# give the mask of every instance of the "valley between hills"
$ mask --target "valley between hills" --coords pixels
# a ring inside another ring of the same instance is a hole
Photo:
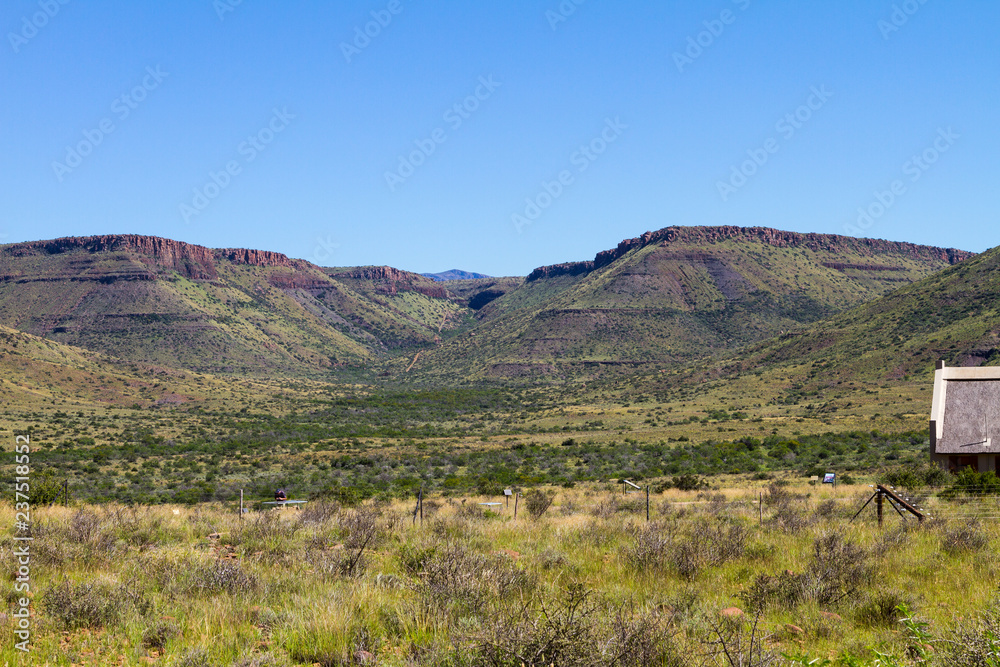
[[[563,485],[620,478],[653,479],[682,474],[758,474],[787,470],[809,475],[828,469],[856,476],[880,467],[924,461],[932,370],[939,357],[954,366],[991,363],[997,350],[996,254],[760,228],[670,227],[627,240],[591,260],[540,267],[525,277],[439,280],[389,267],[320,267],[270,251],[206,248],[160,238],[124,235],[67,238],[0,246],[0,390],[7,433],[29,433],[50,476],[67,481],[76,497],[141,502],[191,502],[233,499],[241,488],[259,496],[283,485],[299,495],[406,496],[419,487],[444,491],[494,491],[501,485]]]

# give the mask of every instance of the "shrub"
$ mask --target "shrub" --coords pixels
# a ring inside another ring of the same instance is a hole
[[[952,484],[939,495],[945,498],[960,498],[964,496],[975,496],[1000,495],[1000,478],[992,471],[977,472],[967,467],[956,475]]]
[[[806,599],[812,599],[824,606],[832,605],[842,600],[856,596],[859,590],[873,579],[875,571],[865,550],[842,538],[837,534],[829,534],[814,540],[813,558],[805,573],[796,574],[789,571],[775,576],[760,574],[751,586],[738,596],[754,612],[762,612],[772,606],[789,608]]]
[[[554,496],[545,493],[538,489],[534,489],[525,494],[525,505],[528,512],[531,517],[536,520],[546,513],[554,501]]]
[[[1000,663],[1000,608],[994,603],[975,618],[960,621],[953,631],[953,640],[944,643],[944,652],[947,657],[941,664],[958,665],[965,665],[977,667],[991,667]]]
[[[624,556],[626,561],[638,570],[652,570],[666,568],[671,562],[675,544],[674,535],[669,525],[659,522],[655,522],[648,525],[637,533],[633,544],[625,548]]]
[[[835,515],[838,506],[836,501],[832,499],[821,501],[816,509],[816,514],[821,517],[829,519]]]
[[[87,543],[92,542],[97,538],[100,533],[102,525],[101,520],[96,513],[89,509],[84,508],[77,511],[70,520],[69,532],[69,536],[72,541],[79,543]]]
[[[182,654],[174,664],[178,667],[213,667],[214,663],[210,658],[208,651],[200,647],[196,647],[187,650]]]
[[[773,606],[788,608],[795,606],[805,597],[805,584],[803,575],[796,575],[790,572],[786,572],[775,576],[760,574],[749,587],[737,595],[751,612],[762,612]]]
[[[191,573],[191,588],[197,592],[211,594],[223,592],[232,595],[249,592],[258,586],[257,577],[245,571],[238,561],[214,560],[198,567]]]
[[[42,606],[46,613],[68,629],[85,628],[97,628],[117,623],[132,615],[146,616],[152,608],[152,604],[140,587],[133,581],[119,584],[103,581],[76,584],[65,578],[61,583],[57,584],[46,591],[42,598]]]
[[[947,532],[944,536],[942,542],[942,549],[951,556],[964,552],[981,551],[988,543],[988,539],[983,533],[981,526],[976,520],[970,520],[958,528]]]
[[[437,545],[422,547],[405,543],[400,547],[398,556],[402,566],[409,574],[414,575],[424,571],[428,563],[437,554]]]
[[[610,518],[619,511],[619,497],[615,493],[604,498],[592,507],[591,512],[595,517],[606,519]]]
[[[768,637],[761,622],[761,616],[758,612],[752,619],[737,618],[729,619],[713,620],[711,634],[704,642],[708,654],[714,657],[716,664],[728,665],[730,667],[768,667],[779,664],[779,656],[772,652],[768,646]]]
[[[367,568],[367,561],[363,552],[352,553],[343,548],[333,549],[316,548],[307,550],[304,557],[306,562],[318,573],[325,576],[353,576],[361,573]]]
[[[566,566],[569,564],[569,560],[564,553],[549,548],[547,548],[538,554],[537,559],[539,566],[544,570],[548,570]]]
[[[854,596],[861,587],[871,581],[875,573],[874,566],[870,563],[867,552],[861,547],[846,540],[836,533],[831,533],[814,540],[814,557],[807,570],[806,593],[822,605],[832,605],[843,599]]]
[[[809,525],[810,521],[799,509],[803,499],[791,493],[778,482],[770,484],[767,492],[763,497],[763,503],[770,508],[772,513],[771,520],[781,530],[792,533],[797,532]]]
[[[907,606],[907,601],[901,593],[889,590],[879,590],[869,594],[864,602],[859,606],[855,612],[856,619],[860,624],[871,627],[895,627],[904,616],[899,608]]]
[[[625,561],[640,570],[661,570],[672,568],[681,576],[689,580],[695,578],[706,565],[718,566],[741,557],[745,554],[750,531],[742,525],[722,526],[704,523],[694,526],[690,534],[678,534],[673,523],[659,521],[651,523],[637,533],[633,543],[624,548]]]
[[[929,462],[899,466],[882,471],[880,475],[880,482],[888,485],[905,488],[911,491],[919,490],[927,486],[940,486],[948,482],[948,474],[939,466]]]
[[[656,612],[646,611],[640,614],[626,613],[625,606],[610,608],[579,584],[571,584],[557,600],[537,600],[537,607],[517,602],[503,606],[485,620],[482,629],[468,638],[475,648],[474,664],[492,667],[506,667],[514,665],[569,665],[582,667],[627,666],[645,667],[655,665],[665,667],[680,667],[685,664],[676,649],[663,617]]]
[[[57,479],[51,470],[47,469],[34,476],[31,481],[31,502],[35,505],[46,505],[55,503],[63,498],[63,482]]]
[[[496,554],[480,554],[469,551],[462,547],[453,545],[441,550],[436,550],[423,561],[420,571],[424,594],[430,601],[444,609],[456,602],[475,614],[493,602],[502,600],[516,593],[523,593],[533,588],[535,582],[532,576],[518,568],[508,557]]]
[[[317,500],[306,504],[302,507],[297,516],[300,523],[308,525],[322,525],[337,515],[340,510],[340,505],[336,502],[324,500]]]
[[[372,546],[381,536],[383,532],[380,522],[381,514],[377,509],[369,507],[361,507],[338,514],[338,526],[346,533],[345,544],[346,548],[362,549],[368,546]]]
[[[159,620],[152,625],[146,628],[143,632],[141,643],[144,648],[162,650],[165,646],[168,640],[180,634],[180,629],[176,624],[165,620]]]
[[[692,474],[683,474],[678,476],[674,476],[671,481],[672,487],[682,491],[696,491],[709,488],[708,482]]]
[[[232,667],[284,667],[289,663],[284,658],[275,653],[268,652],[261,654],[250,654],[234,662]]]

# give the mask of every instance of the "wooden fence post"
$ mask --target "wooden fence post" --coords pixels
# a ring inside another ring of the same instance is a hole
[[[515,496],[514,516],[514,520],[516,520],[517,516],[517,512],[519,496],[521,494],[517,493]]]

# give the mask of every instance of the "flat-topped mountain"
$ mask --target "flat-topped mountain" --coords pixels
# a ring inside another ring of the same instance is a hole
[[[529,281],[566,274],[577,275],[607,266],[627,253],[651,244],[710,245],[729,240],[759,243],[779,248],[806,248],[813,251],[823,251],[835,254],[851,254],[859,256],[900,255],[932,261],[945,261],[952,265],[975,254],[966,251],[882,240],[812,233],[805,234],[760,227],[744,228],[733,226],[697,227],[672,226],[653,232],[647,232],[639,237],[624,240],[614,249],[599,252],[593,261],[575,262],[539,267],[527,276]],[[879,270],[878,265],[857,265],[853,268]],[[886,267],[890,270],[896,267]]]
[[[318,267],[276,252],[236,248],[214,249],[151,236],[107,235],[56,239],[0,246],[0,324],[53,340],[111,354],[124,359],[223,373],[314,373],[333,368],[368,365],[400,347],[428,344],[462,320],[443,316],[463,310],[430,280],[410,273],[426,288],[420,291],[370,290],[350,274],[337,279]],[[382,272],[383,283],[390,278],[392,270]]]
[[[910,244],[821,234],[801,234],[765,228],[711,227],[670,227],[621,242],[617,248],[598,253],[593,260],[550,265],[533,270],[521,287],[504,293],[479,311],[480,325],[421,358],[413,370],[435,374],[442,370],[479,376],[565,376],[603,367],[641,367],[646,364],[678,362],[768,338],[864,303],[971,257],[971,252]]]

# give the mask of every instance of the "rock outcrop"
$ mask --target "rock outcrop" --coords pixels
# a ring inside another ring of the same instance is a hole
[[[175,271],[188,278],[199,280],[213,280],[217,277],[212,251],[204,247],[158,237],[125,234],[82,237],[67,237],[50,240],[22,243],[4,247],[1,252],[13,257],[60,254],[80,250],[91,253],[114,252],[125,252],[135,255],[135,259],[150,267],[160,267],[169,271]]]
[[[402,291],[415,291],[431,298],[448,298],[449,294],[446,288],[439,286],[432,280],[419,274],[386,266],[370,266],[341,271],[326,271],[331,278],[348,281],[372,283],[375,291],[387,294],[396,294]]]
[[[14,244],[0,248],[0,254],[12,257],[24,257],[34,255],[53,255],[76,251],[92,253],[128,253],[136,260],[152,269],[174,271],[187,278],[197,280],[214,280],[218,278],[216,264],[217,260],[226,260],[238,264],[267,267],[292,267],[292,261],[284,254],[268,251],[230,248],[213,250],[206,247],[158,237],[129,234],[117,234],[82,237],[70,237]],[[149,279],[155,278],[155,272]]]
[[[265,267],[293,267],[292,261],[284,254],[270,251],[236,248],[227,248],[213,250],[214,258],[226,260],[236,264]]]

